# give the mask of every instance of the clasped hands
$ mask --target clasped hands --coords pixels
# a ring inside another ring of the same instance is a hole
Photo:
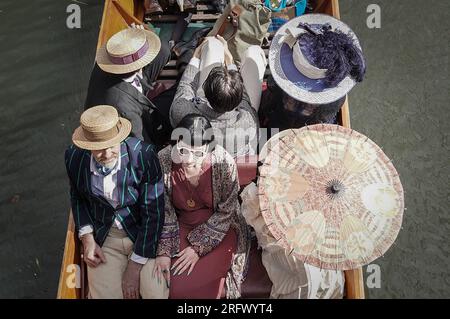
[[[215,38],[219,40],[223,45],[224,49],[224,62],[227,66],[231,64],[233,64],[233,57],[228,47],[227,42],[222,36],[216,34]],[[199,59],[201,58],[201,55],[203,47],[207,41],[213,37],[206,37],[202,42],[195,50],[193,56]]]

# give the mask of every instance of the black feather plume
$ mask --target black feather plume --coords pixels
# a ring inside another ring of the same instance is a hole
[[[311,32],[309,26],[299,25],[310,32],[302,34],[299,38],[300,47],[307,60],[313,65],[322,69],[327,69],[325,81],[328,86],[333,87],[339,84],[346,76],[350,75],[355,81],[360,82],[363,80],[365,74],[366,66],[364,57],[361,51],[357,46],[351,36],[338,30],[332,31],[330,25],[324,25],[320,32]]]

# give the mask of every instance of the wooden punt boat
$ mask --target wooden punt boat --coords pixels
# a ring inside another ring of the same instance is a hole
[[[85,275],[85,266],[81,259],[80,242],[76,235],[72,212],[69,212],[68,226],[66,235],[64,253],[61,268],[57,295],[57,299],[83,299],[86,295],[87,279]],[[141,24],[144,20],[144,11],[143,0],[105,0],[103,15],[98,39],[97,48],[104,44],[112,35],[125,28],[133,22]],[[352,299],[364,299],[364,288],[362,268],[345,271],[345,298]],[[218,18],[218,14],[211,13],[211,7],[199,0],[197,6],[197,13],[193,15],[191,23],[207,21],[213,21]],[[338,0],[317,0],[315,12],[325,13],[340,19]],[[166,66],[159,77],[160,80],[175,81],[177,73],[175,66],[175,60],[171,60]],[[348,98],[339,112],[338,120],[339,124],[346,127],[350,127]],[[176,21],[176,16],[167,14],[152,18],[149,22],[164,23]],[[257,283],[261,281],[260,275],[253,275],[251,266],[246,280],[253,276],[252,280]],[[270,291],[270,286],[259,288],[269,290],[257,296],[251,295],[247,297],[267,296]],[[241,178],[241,185],[248,183],[252,178]],[[258,262],[258,253],[252,252],[257,255],[250,257]],[[252,169],[256,175],[256,164]],[[267,281],[267,274],[265,278],[261,279]],[[262,267],[259,259],[259,267]],[[246,297],[245,292],[242,297]]]

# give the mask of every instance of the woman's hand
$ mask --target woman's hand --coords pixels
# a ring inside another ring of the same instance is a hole
[[[100,263],[106,263],[106,259],[101,248],[100,247],[95,241],[92,233],[88,233],[90,234],[85,234],[81,239],[83,244],[84,252],[84,260],[89,267],[93,268],[97,267]]]
[[[139,264],[131,260],[129,260],[127,267],[123,275],[122,282],[122,290],[124,299],[139,299],[140,293],[139,295],[140,279],[140,273],[143,266],[142,264]]]
[[[224,61],[226,66],[233,64],[233,57],[228,47],[227,42],[222,36],[218,35],[216,35],[216,38],[223,44],[224,50]]]
[[[128,26],[128,28],[133,29],[140,29],[145,30],[145,29],[144,25],[136,24],[133,22],[132,24]]]
[[[159,283],[162,280],[161,275],[162,273],[162,275],[166,281],[167,286],[169,289],[170,285],[170,272],[171,258],[166,256],[158,256],[157,258],[156,256],[153,272],[153,277],[157,276]]]
[[[173,265],[171,269],[175,269],[173,274],[175,275],[179,275],[186,271],[188,268],[189,270],[187,275],[189,275],[198,261],[200,257],[198,255],[190,245],[183,250],[176,255],[178,259]]]
[[[234,64],[233,56],[232,55],[228,48],[227,47],[224,51],[224,62],[226,66],[228,66],[232,64]]]

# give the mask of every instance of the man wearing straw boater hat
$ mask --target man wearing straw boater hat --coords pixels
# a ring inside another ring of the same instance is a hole
[[[128,137],[132,129],[130,121],[118,116],[116,108],[106,105],[99,105],[86,110],[81,116],[80,125],[74,132],[72,138],[73,144],[66,150],[65,161],[70,184],[70,194],[72,211],[77,233],[83,244],[84,260],[87,264],[90,298],[167,298],[168,294],[167,284],[157,281],[153,275],[154,261],[164,219],[164,202],[162,174],[158,159],[153,147],[136,138]]]
[[[131,121],[132,125],[131,135],[149,143],[158,143],[165,130],[171,125],[158,107],[150,100],[160,88],[154,83],[157,77],[170,58],[170,51],[168,42],[160,40],[155,33],[140,26],[133,25],[131,28],[125,29],[115,34],[96,53],[96,63],[92,72],[89,84],[87,96],[85,103],[85,109],[93,106],[106,104],[116,107],[120,115]]]

